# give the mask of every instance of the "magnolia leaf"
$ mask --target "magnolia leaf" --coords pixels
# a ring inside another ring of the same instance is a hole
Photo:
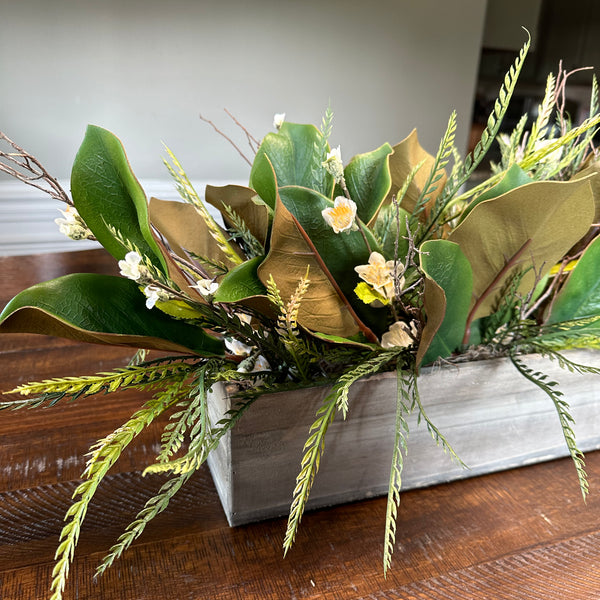
[[[230,271],[221,281],[214,297],[214,301],[219,302],[237,302],[250,297],[259,296],[266,296],[267,291],[257,274],[257,269],[264,257],[257,257],[243,263]]]
[[[332,177],[322,165],[326,157],[320,155],[319,151],[323,146],[323,137],[320,131],[312,125],[297,124],[284,122],[278,133],[270,133],[265,136],[255,158],[250,175],[250,185],[271,208],[275,208],[275,200],[272,169],[279,186],[298,185],[318,191],[328,197],[332,195],[334,182]]]
[[[277,182],[272,164],[266,153],[259,151],[255,157],[251,170],[249,185],[259,196],[265,203],[271,211],[275,210],[277,194]]]
[[[600,161],[594,161],[583,169],[572,178],[572,180],[576,180],[585,178],[591,175],[596,175],[589,179],[592,189],[595,205],[594,223],[600,223]]]
[[[353,231],[337,233],[329,226],[322,215],[322,210],[334,206],[332,201],[315,191],[295,186],[279,188],[280,200],[297,220],[309,243],[322,261],[327,271],[335,281],[344,297],[350,303],[360,320],[380,334],[387,329],[386,317],[381,311],[364,304],[353,292],[356,286],[361,280],[353,268],[358,265],[367,265],[371,251],[381,252],[374,237],[364,225],[357,220],[364,233],[364,238],[360,231]]]
[[[594,204],[589,181],[585,179],[571,182],[544,181],[527,184],[498,197],[479,203],[449,236],[449,240],[458,244],[472,266],[474,275],[472,301],[473,319],[488,315],[495,310],[497,296],[510,276],[518,270],[529,271],[524,274],[518,292],[525,294],[535,286],[537,279],[543,276],[589,230],[594,214]]]
[[[470,264],[458,245],[445,240],[432,240],[424,243],[420,249],[421,267],[426,276],[435,282],[444,292],[446,305],[443,320],[422,360],[424,364],[431,363],[440,357],[445,358],[449,356],[460,347],[464,335],[467,318],[471,302],[473,283],[473,272]],[[431,311],[431,304],[426,298],[425,302]],[[435,321],[440,318],[436,314]]]
[[[0,315],[0,332],[19,333],[32,333],[52,335],[87,342],[180,352],[193,353],[205,356],[223,355],[223,343],[205,333],[202,329],[171,318],[158,310],[146,308],[144,296],[135,282],[121,277],[95,274],[71,274],[30,287],[13,298]]]
[[[479,196],[474,199],[461,214],[461,221],[465,218],[475,206],[484,201],[497,197],[521,186],[532,182],[532,178],[515,163],[506,171],[502,179],[496,185],[489,189]]]
[[[600,237],[596,237],[592,243],[587,247],[554,300],[547,323],[553,323],[600,315]]]
[[[221,248],[212,235],[203,217],[192,204],[176,201],[167,201],[151,198],[149,206],[149,211],[151,223],[165,238],[175,254],[185,259],[189,259],[188,251],[201,257],[205,257],[213,261],[222,263],[228,268],[236,266]],[[240,250],[230,243],[237,255],[243,256]]]
[[[435,158],[422,148],[418,140],[416,128],[402,141],[393,147],[393,153],[390,157],[389,162],[392,184],[384,204],[391,203],[392,199],[403,186],[414,167],[423,162],[421,167],[414,176],[401,203],[401,207],[412,214],[421,193],[435,164]],[[446,181],[445,172],[436,184],[436,189],[432,193],[424,212],[425,217],[428,213],[428,208],[442,191]]]
[[[158,300],[155,305],[156,308],[168,315],[177,319],[183,319],[187,320],[200,319],[204,318],[205,314],[188,303],[182,300],[170,300],[164,301]]]
[[[227,213],[223,206],[228,206],[241,217],[249,231],[264,247],[266,243],[269,224],[269,210],[267,205],[254,202],[253,198],[256,198],[256,193],[253,189],[236,185],[230,185],[219,187],[208,185],[207,184],[205,194],[206,201],[220,211],[226,223],[228,222]]]
[[[358,324],[322,267],[314,251],[307,242],[292,214],[278,197],[271,235],[269,253],[258,269],[258,276],[265,285],[272,276],[284,300],[290,298],[309,268],[309,285],[300,305],[298,317],[299,324],[308,330],[348,338],[360,333]]]
[[[357,215],[365,223],[371,223],[391,188],[391,179],[389,163],[391,155],[393,151],[390,145],[386,143],[374,151],[354,156],[344,170],[344,177],[350,197],[357,205]],[[338,187],[335,195],[344,195]]]
[[[436,335],[444,320],[446,305],[446,300],[444,290],[434,280],[425,275],[424,281],[423,304],[423,308],[427,317],[426,323],[423,329],[416,357],[416,365],[419,366],[424,363],[424,359]]]
[[[74,162],[71,175],[71,192],[76,209],[99,242],[117,259],[123,259],[128,250],[115,236],[111,227],[134,245],[160,269],[166,272],[166,265],[152,234],[148,218],[147,200],[144,192],[132,171],[120,140],[110,132],[99,127],[91,125],[87,127],[85,136]]]

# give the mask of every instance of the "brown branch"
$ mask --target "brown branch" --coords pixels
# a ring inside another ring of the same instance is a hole
[[[463,337],[462,344],[463,346],[467,345],[470,337],[471,324],[477,311],[485,298],[489,295],[511,268],[513,268],[527,247],[531,244],[532,240],[530,237],[511,258],[507,261],[502,269],[498,273],[491,283],[490,283],[477,300],[468,315],[466,322],[465,333]]]
[[[51,176],[48,172],[38,160],[14,142],[4,133],[0,130],[0,141],[5,141],[16,152],[6,152],[0,149],[0,171],[5,173],[24,183],[42,191],[48,194],[54,199],[61,201],[72,206],[73,202],[55,178]],[[51,189],[46,188],[37,181],[44,181]]]
[[[229,142],[237,151],[244,160],[252,167],[252,161],[249,160],[235,143],[235,142],[219,129],[218,129],[214,123],[200,114],[199,117],[201,120],[212,126],[215,131]]]
[[[238,127],[242,129],[246,136],[250,147],[252,151],[256,154],[256,149],[260,146],[260,142],[249,132],[247,128],[238,121],[231,112],[224,108],[225,113],[231,118]],[[252,145],[255,144],[256,148]]]

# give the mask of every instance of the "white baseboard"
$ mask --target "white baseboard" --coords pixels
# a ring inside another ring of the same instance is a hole
[[[59,209],[65,207],[43,192],[20,181],[0,181],[0,256],[22,255],[81,250],[99,247],[98,243],[88,240],[74,241],[61,234],[53,219],[61,216]],[[179,196],[171,180],[142,180],[141,184],[148,197],[154,196],[166,200],[178,200]],[[207,182],[194,181],[194,187],[202,195]],[[65,190],[69,189],[69,181],[60,181]],[[232,182],[211,182],[212,185],[225,185]],[[233,182],[243,185],[245,183]]]

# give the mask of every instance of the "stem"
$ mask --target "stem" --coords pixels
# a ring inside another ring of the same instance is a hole
[[[371,248],[368,240],[364,231],[362,223],[361,223],[357,221],[358,228],[362,236],[369,253],[369,255],[373,252]]]
[[[505,264],[493,280],[487,287],[476,301],[467,318],[465,332],[462,342],[463,346],[468,344],[470,336],[471,325],[474,319],[476,313],[483,301],[491,292],[508,272],[515,265],[522,254],[531,243],[533,239],[529,238]]]

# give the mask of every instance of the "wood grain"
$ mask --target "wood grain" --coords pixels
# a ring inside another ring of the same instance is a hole
[[[295,545],[284,560],[282,552],[285,518],[234,528],[228,526],[206,467],[197,473],[167,511],[159,516],[117,565],[95,582],[93,571],[132,514],[161,482],[156,478],[142,478],[140,472],[156,448],[158,428],[139,438],[99,491],[82,536],[65,596],[69,600],[180,600],[351,599],[388,600],[588,600],[600,597],[600,452],[591,452],[586,458],[592,491],[587,503],[582,502],[573,465],[568,458],[404,493],[399,515],[396,551],[392,570],[385,579],[381,570],[385,500],[381,498],[306,513]],[[0,412],[0,599],[5,600],[38,600],[48,597],[54,553],[65,507],[77,482],[88,445],[123,422],[146,397],[129,392],[35,411]],[[122,364],[128,357],[128,350],[69,343],[17,335],[0,352],[0,389],[6,389],[24,379],[83,372],[93,367]],[[1,273],[22,274],[17,257],[0,261]],[[78,268],[90,258],[61,256],[62,269]]]

